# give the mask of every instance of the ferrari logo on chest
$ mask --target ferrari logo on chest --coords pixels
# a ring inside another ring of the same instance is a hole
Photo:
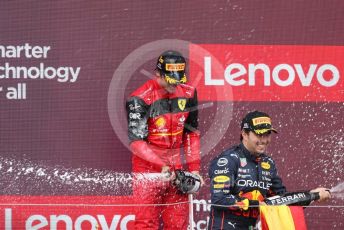
[[[185,109],[186,103],[186,99],[178,99],[178,105],[179,109],[183,111]]]

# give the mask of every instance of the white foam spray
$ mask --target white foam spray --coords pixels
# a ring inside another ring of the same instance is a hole
[[[344,200],[344,182],[341,182],[330,190],[331,191],[331,195],[335,198],[342,199]]]
[[[0,157],[0,168],[2,189],[0,191],[1,194],[10,195],[90,195],[122,195],[122,193],[131,192],[131,183],[132,178],[130,173],[115,172],[110,170],[103,170],[88,168],[71,168],[58,165],[51,166],[44,163],[25,159],[17,159]]]
[[[59,165],[50,166],[44,163],[25,159],[19,159],[0,157],[0,177],[1,185],[0,194],[3,195],[103,195],[130,195],[132,191],[132,185],[134,174],[125,172],[118,172],[111,170],[103,170],[83,167],[77,168],[72,168]],[[162,180],[165,176],[159,173],[149,173],[147,174],[135,174],[138,180],[143,184],[146,182],[154,180]]]

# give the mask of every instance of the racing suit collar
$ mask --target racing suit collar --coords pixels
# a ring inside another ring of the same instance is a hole
[[[161,94],[161,95],[170,97],[177,94],[177,91],[181,90],[180,89],[180,85],[175,86],[175,88],[174,92],[168,92],[168,90],[167,90],[161,85],[159,83],[157,79],[154,79],[154,85],[156,86],[154,86],[157,91],[158,89],[159,94]]]
[[[256,161],[257,162],[259,158],[261,158],[262,155],[265,155],[263,154],[258,155],[260,156],[253,155],[250,151],[249,152],[246,148],[242,142],[241,142],[239,146],[242,150],[243,154],[244,152],[245,157],[252,160],[252,161]]]

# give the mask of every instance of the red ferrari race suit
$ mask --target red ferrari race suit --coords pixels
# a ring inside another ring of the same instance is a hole
[[[164,182],[158,179],[150,179],[144,175],[150,175],[161,172],[163,166],[169,166],[172,170],[183,169],[181,148],[184,148],[184,157],[188,171],[199,171],[200,167],[200,150],[198,126],[197,93],[194,87],[186,84],[179,84],[173,93],[168,93],[165,89],[160,86],[156,80],[149,80],[142,86],[132,93],[126,104],[128,120],[128,134],[130,142],[130,147],[133,154],[132,159],[133,173],[136,175],[143,175],[143,179],[136,177],[133,184],[133,194],[138,204],[165,204],[182,202],[180,204],[163,206],[145,206],[137,207],[135,226],[136,229],[159,229],[159,216],[162,216],[164,229],[187,229],[188,221],[188,212],[187,195],[181,193],[169,182]]]

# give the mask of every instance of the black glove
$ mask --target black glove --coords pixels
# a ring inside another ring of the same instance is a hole
[[[173,181],[173,185],[182,193],[184,194],[195,193],[200,189],[201,185],[201,181],[198,175],[185,171],[180,170],[176,170],[175,173],[175,180]]]

